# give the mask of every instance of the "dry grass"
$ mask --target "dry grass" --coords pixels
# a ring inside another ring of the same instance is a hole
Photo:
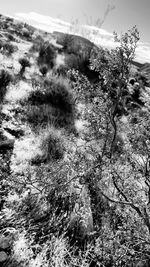
[[[29,83],[23,81],[19,81],[18,83],[14,85],[15,84],[11,84],[8,89],[5,97],[5,100],[10,103],[13,102],[17,102],[21,100],[23,101],[28,99],[29,94],[32,90],[32,88],[29,84]]]
[[[63,141],[60,130],[58,130],[52,126],[47,128],[42,132],[41,137],[41,148],[43,152],[44,150],[44,155],[46,156],[47,160],[55,160],[62,159],[63,157],[64,152]]]

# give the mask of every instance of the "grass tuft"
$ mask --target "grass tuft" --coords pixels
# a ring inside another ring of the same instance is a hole
[[[47,125],[45,124],[51,123],[49,124],[54,124],[55,127],[63,127],[72,128],[74,124],[75,108],[75,102],[72,93],[70,89],[70,86],[67,80],[61,77],[52,76],[51,79],[47,79],[44,81],[43,88],[37,87],[37,89],[31,92],[28,99],[28,109],[26,109],[26,113],[28,122],[36,126],[40,124]]]

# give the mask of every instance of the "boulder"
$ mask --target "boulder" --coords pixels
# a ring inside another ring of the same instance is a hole
[[[4,251],[0,251],[0,263],[1,263],[5,262],[8,258],[8,256]],[[1,265],[0,264],[0,266],[1,266]]]
[[[9,249],[12,243],[12,238],[8,236],[6,237],[3,235],[1,235],[0,238],[0,250],[5,250]]]

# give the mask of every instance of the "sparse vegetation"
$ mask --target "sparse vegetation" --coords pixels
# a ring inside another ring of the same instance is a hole
[[[136,64],[138,69],[131,71],[130,67],[134,62],[135,49],[140,36],[136,27],[119,37],[115,34],[117,47],[111,50],[95,46],[84,38],[55,33],[52,36],[37,30],[24,23],[19,23],[1,16],[1,40],[0,47],[3,59],[3,66],[0,72],[0,102],[1,106],[0,121],[0,228],[0,264],[12,267],[36,266],[41,267],[55,266],[68,267],[80,266],[95,267],[99,266],[108,267],[146,267],[150,265],[150,212],[149,208],[150,198],[149,167],[150,155],[150,113],[150,96],[148,76],[144,74],[143,69],[149,69],[149,65]],[[15,37],[19,50],[12,57],[6,58],[10,53],[4,53],[4,40],[12,39],[10,32]],[[55,64],[56,54],[61,53],[66,64]],[[58,42],[56,46],[47,41],[55,36]],[[24,73],[28,66],[29,68],[25,80]],[[11,72],[14,76],[13,81]]]

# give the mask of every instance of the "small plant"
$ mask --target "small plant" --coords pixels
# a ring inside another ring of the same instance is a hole
[[[20,75],[22,76],[24,74],[26,67],[30,67],[31,65],[28,59],[26,58],[21,58],[20,57],[19,62],[21,65]]]
[[[42,65],[44,66],[41,66],[39,70],[40,72],[43,76],[44,77],[45,77],[48,71],[48,67],[46,65]]]

